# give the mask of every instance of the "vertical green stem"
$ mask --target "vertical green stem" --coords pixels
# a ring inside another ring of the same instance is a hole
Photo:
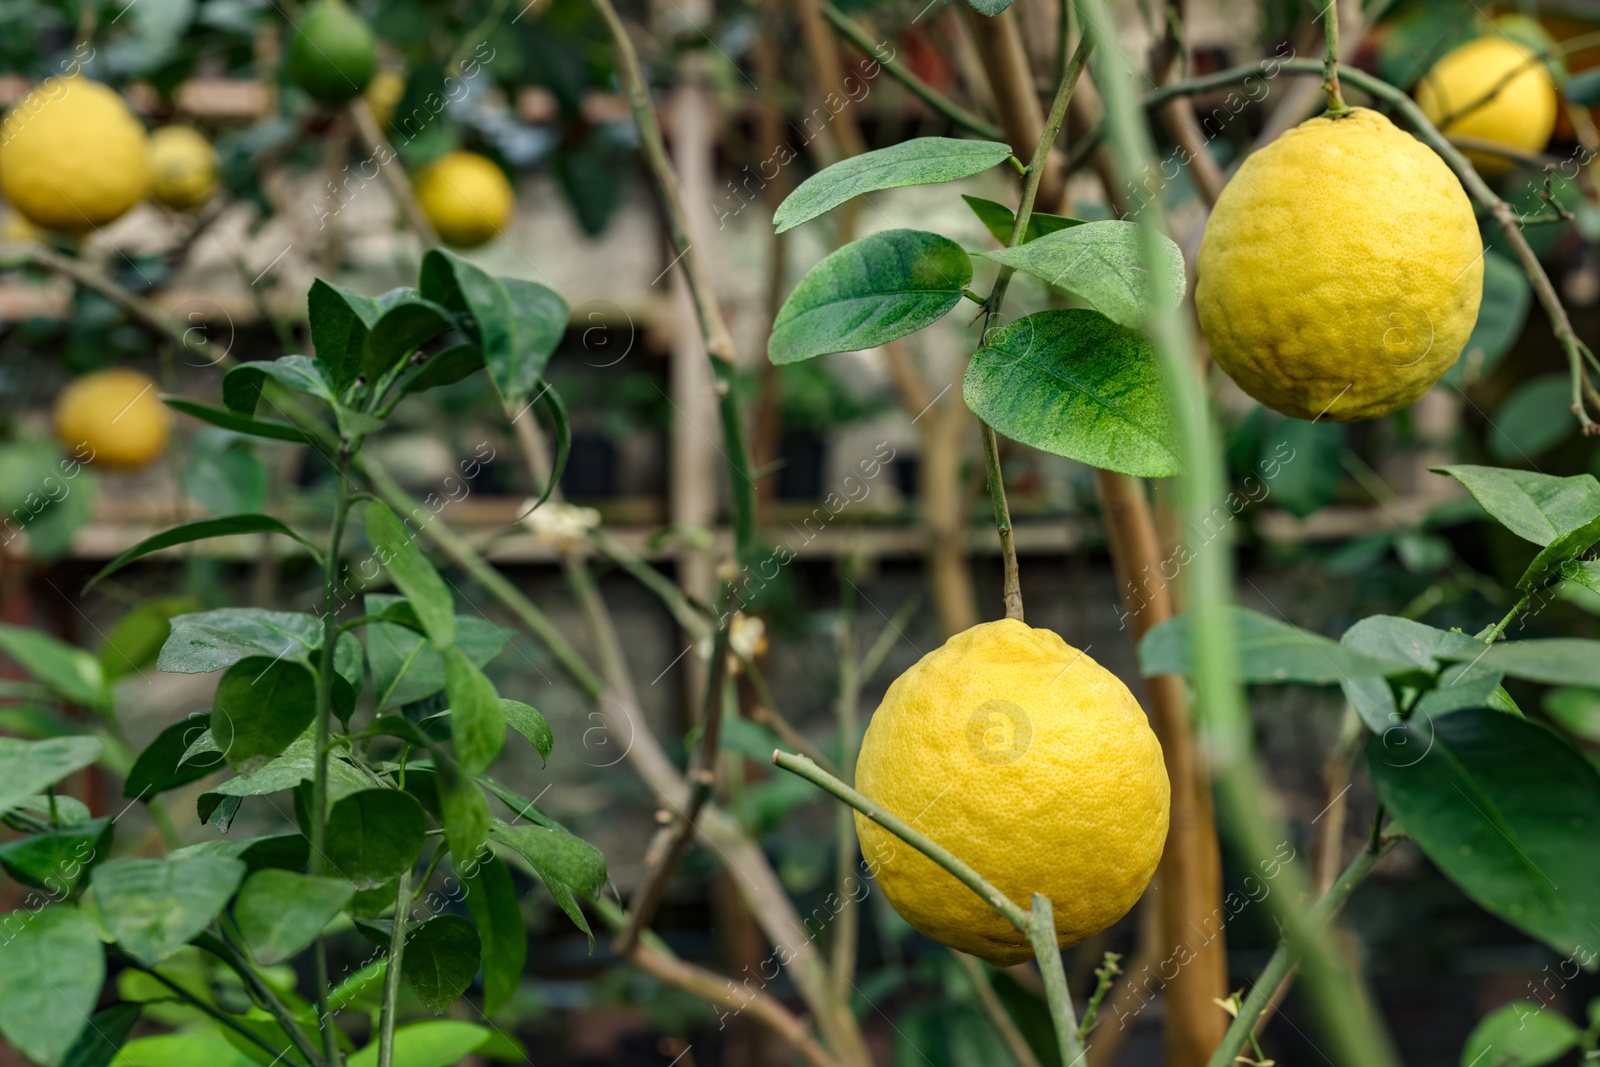
[[[1351,110],[1342,97],[1338,68],[1339,38],[1339,21],[1338,0],[1327,0],[1323,15],[1325,27],[1325,51],[1323,87],[1327,100],[1327,113],[1336,118],[1345,115]]]
[[[1398,1063],[1381,1020],[1325,930],[1310,917],[1303,902],[1310,888],[1303,864],[1280,858],[1291,836],[1252,753],[1252,729],[1237,673],[1237,647],[1229,604],[1232,599],[1231,550],[1227,533],[1190,545],[1190,563],[1184,574],[1195,620],[1195,694],[1222,811],[1236,849],[1252,864],[1272,864],[1277,876],[1269,900],[1292,950],[1302,953],[1308,992],[1321,1029],[1332,1045],[1336,1061],[1368,1067],[1391,1067]],[[1172,392],[1186,468],[1180,493],[1188,529],[1201,529],[1225,490],[1219,447],[1210,422],[1206,396],[1187,321],[1170,312],[1157,318],[1148,329],[1162,358]],[[1127,175],[1143,173],[1152,151],[1123,63],[1111,63],[1118,50],[1109,46],[1099,51],[1104,68],[1096,80],[1106,104],[1108,128],[1120,170]],[[1109,44],[1113,26],[1103,0],[1079,0],[1084,32]],[[1159,201],[1151,201],[1142,210],[1145,259],[1157,263],[1164,220]]]
[[[378,1067],[393,1067],[393,1045],[403,956],[406,937],[406,918],[411,908],[411,887],[412,871],[408,869],[402,873],[397,882],[396,904],[389,948],[387,969],[384,980],[378,1038]]]
[[[1079,1034],[1058,942],[1051,901],[1044,895],[1035,893],[1032,898],[1032,907],[1027,928],[1027,935],[1038,963],[1046,990],[1046,997],[1057,1038],[1063,1067],[1081,1067],[1085,1053]]]
[[[997,438],[992,428],[980,419],[980,431],[986,460],[987,480],[994,512],[996,526],[1001,545],[1004,570],[1003,595],[1006,618],[1024,621],[1024,614],[1019,567],[1015,551],[1013,529],[999,461]]]
[[[757,500],[754,472],[735,391],[735,368],[726,361],[712,360],[719,396],[719,410],[730,471],[730,481],[734,516],[735,558],[743,567],[755,563],[757,528]]]
[[[327,794],[330,725],[335,670],[335,652],[339,632],[337,619],[339,607],[337,585],[341,561],[340,548],[350,505],[347,443],[342,443],[339,461],[335,463],[335,502],[328,548],[324,561],[323,639],[318,668],[314,727],[315,759],[311,808],[311,836],[308,872],[315,877],[324,873],[328,804]],[[323,1041],[324,1060],[333,1067],[341,1063],[335,1029],[328,1004],[329,978],[326,945],[319,935],[313,947],[318,1025]]]

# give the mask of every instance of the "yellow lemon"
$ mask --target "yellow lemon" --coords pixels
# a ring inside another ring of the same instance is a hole
[[[383,70],[374,75],[363,95],[380,129],[387,129],[392,121],[396,109],[404,94],[406,83],[403,77],[393,71]]]
[[[1114,675],[1049,631],[1007,619],[970,628],[925,657],[892,684],[869,724],[857,763],[856,786],[864,795],[956,855],[1026,910],[1035,891],[1052,899],[1059,944],[1069,947],[1112,925],[1135,905],[1158,866],[1168,830],[1169,784],[1159,744],[1134,696]],[[1032,956],[1026,938],[985,902],[928,858],[860,814],[855,817],[865,862],[895,909],[921,933],[952,947],[1004,966]]]
[[[419,206],[445,243],[465,248],[478,246],[493,238],[510,220],[515,204],[513,188],[503,172],[489,159],[476,153],[457,151],[446,155],[424,168],[418,177],[416,190]]]
[[[1435,152],[1376,112],[1358,107],[1339,119],[1323,116],[1309,120],[1246,159],[1223,191],[1207,224],[1198,255],[1196,301],[1200,321],[1215,360],[1251,397],[1288,416],[1344,422],[1378,417],[1414,403],[1454,363],[1474,327],[1482,291],[1482,244],[1471,204],[1453,172]]]
[[[144,197],[148,188],[147,138],[143,127],[119,95],[107,87],[81,76],[46,79],[10,111],[0,129],[0,189],[16,210],[41,228],[68,233],[82,233],[114,221]]]
[[[205,137],[191,127],[179,125],[169,125],[156,129],[150,138],[151,195],[159,203],[178,211],[192,211],[204,205],[216,191],[219,183],[219,167],[217,153]]]
[[[1558,106],[1557,93],[1542,62],[1531,49],[1502,35],[1494,34],[1462,44],[1441,58],[1418,84],[1414,97],[1426,116],[1450,136],[1488,141],[1526,153],[1538,153],[1548,144],[1556,123]],[[1465,153],[1479,170],[1497,175],[1515,164],[1503,156],[1469,150]]]
[[[169,418],[155,382],[135,370],[119,368],[84,375],[70,383],[59,396],[55,410],[55,429],[58,442],[75,458],[111,468],[131,469],[143,466],[161,455],[168,440]]]

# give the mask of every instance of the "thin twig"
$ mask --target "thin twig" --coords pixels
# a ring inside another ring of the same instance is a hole
[[[838,631],[839,668],[835,718],[842,780],[854,781],[857,750],[857,725],[861,684],[860,662],[857,646],[854,574],[859,558],[853,553],[843,561],[840,580],[841,607]],[[830,966],[836,988],[843,989],[853,984],[856,967],[860,909],[851,887],[857,883],[855,869],[859,848],[852,814],[847,807],[839,806],[836,812],[836,895],[841,908],[836,916]]]
[[[396,900],[387,961],[387,968],[383,984],[378,1037],[378,1067],[391,1067],[393,1060],[393,1041],[398,1012],[399,989],[406,941],[407,918],[411,908],[411,886],[412,870],[407,869],[397,879]],[[443,851],[441,847],[435,854],[436,859]]]
[[[952,949],[951,953],[963,967],[972,983],[982,1008],[1019,1067],[1042,1067],[1032,1048],[994,990],[990,977],[982,962],[976,958]]]
[[[409,226],[417,235],[425,248],[439,245],[439,237],[431,223],[421,209],[412,186],[399,160],[397,153],[380,128],[366,100],[358,96],[348,107],[358,140],[370,160],[377,162],[382,156],[378,169],[391,195],[395,199]]]
[[[243,1026],[232,1017],[197,996],[155,969],[149,968],[124,953],[119,953],[124,962],[132,968],[148,975],[173,992],[178,998],[208,1015],[224,1026],[232,1030],[273,1057],[275,1062],[282,1062],[294,1067],[301,1067],[297,1061],[286,1057],[286,1049],[275,1048],[260,1034]]]

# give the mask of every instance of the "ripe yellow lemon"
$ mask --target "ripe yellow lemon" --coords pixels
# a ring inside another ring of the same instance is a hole
[[[1159,744],[1134,696],[1114,675],[1049,631],[1006,620],[973,626],[925,657],[892,684],[871,720],[857,761],[856,786],[864,795],[963,860],[1026,910],[1035,891],[1052,899],[1059,944],[1069,947],[1112,925],[1136,904],[1157,867],[1168,830],[1169,784]],[[865,861],[894,908],[921,933],[952,947],[1004,966],[1032,956],[1025,937],[965,885],[880,826],[858,814],[855,818]]]
[[[111,468],[130,469],[142,467],[162,454],[168,440],[169,418],[155,382],[135,370],[120,368],[87,374],[70,383],[59,396],[55,410],[55,429],[58,442],[73,457]]]
[[[1450,136],[1493,142],[1526,153],[1539,152],[1548,144],[1557,120],[1558,96],[1545,68],[1531,48],[1502,35],[1494,34],[1465,43],[1443,56],[1418,84],[1414,97],[1426,116]],[[1515,164],[1506,157],[1469,150],[1465,153],[1477,168],[1492,175],[1504,172]]]
[[[499,233],[511,218],[515,206],[514,192],[504,173],[489,159],[476,153],[456,151],[442,157],[423,169],[417,180],[416,190],[419,206],[444,242],[468,249],[483,244]]]
[[[204,205],[216,191],[219,183],[219,165],[216,151],[203,135],[191,127],[179,125],[159,127],[150,138],[151,195],[159,203],[178,211],[192,211]]]
[[[112,222],[145,197],[148,185],[147,137],[143,127],[119,95],[106,86],[80,76],[46,79],[10,111],[0,129],[0,189],[17,211],[44,229],[76,234]]]
[[[1314,117],[1247,158],[1223,191],[1207,223],[1198,255],[1196,301],[1200,321],[1215,360],[1247,394],[1279,412],[1299,418],[1347,422],[1378,417],[1412,404],[1454,363],[1474,327],[1482,292],[1482,244],[1471,204],[1453,172],[1435,152],[1376,112],[1358,107],[1341,118]]]
[[[385,130],[390,126],[397,108],[404,95],[407,81],[399,74],[388,70],[380,70],[373,78],[363,95],[379,128]]]

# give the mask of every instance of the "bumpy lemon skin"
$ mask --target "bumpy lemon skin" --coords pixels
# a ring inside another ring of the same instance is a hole
[[[110,88],[81,76],[47,78],[10,111],[0,129],[0,191],[18,212],[42,229],[79,235],[114,221],[145,197],[149,182],[146,131],[119,95]]]
[[[155,382],[135,370],[119,368],[86,374],[70,383],[60,394],[55,409],[55,431],[58,442],[71,456],[104,467],[130,470],[145,466],[163,453],[169,436],[169,417]]]
[[[510,220],[515,206],[514,192],[504,173],[488,158],[472,152],[458,151],[447,154],[424,168],[417,178],[416,195],[420,207],[443,241],[456,247],[471,248],[484,244],[498,234]]]
[[[1528,47],[1499,34],[1467,42],[1443,56],[1418,84],[1415,93],[1417,103],[1432,123],[1450,120],[1441,130],[1451,136],[1488,141],[1529,154],[1544,150],[1554,130],[1558,111],[1557,93],[1542,63]],[[1508,157],[1469,150],[1465,154],[1478,170],[1493,175],[1505,172],[1515,165]]]
[[[216,191],[219,181],[219,165],[216,151],[203,135],[190,126],[170,125],[156,129],[150,139],[151,197],[162,205],[177,211],[193,211],[204,205]]]
[[[1143,893],[1159,862],[1167,837],[1170,791],[1160,745],[1135,698],[1115,676],[1052,632],[1005,620],[973,626],[926,656],[893,683],[870,721],[858,759],[855,785],[865,796],[917,828],[977,870],[1024,908],[1036,891],[1052,898],[1059,944],[1069,947],[1110,926],[1127,913]],[[856,815],[864,863],[896,910],[925,936],[1003,967],[1031,957],[1026,938],[984,901],[940,867],[872,821]]]
[[[1196,306],[1214,359],[1247,394],[1279,412],[1298,418],[1345,422],[1376,418],[1412,404],[1455,362],[1476,321],[1482,290],[1482,242],[1470,202],[1455,175],[1437,154],[1376,112],[1358,107],[1341,118],[1312,118],[1246,159],[1220,196],[1203,235],[1197,263]]]

